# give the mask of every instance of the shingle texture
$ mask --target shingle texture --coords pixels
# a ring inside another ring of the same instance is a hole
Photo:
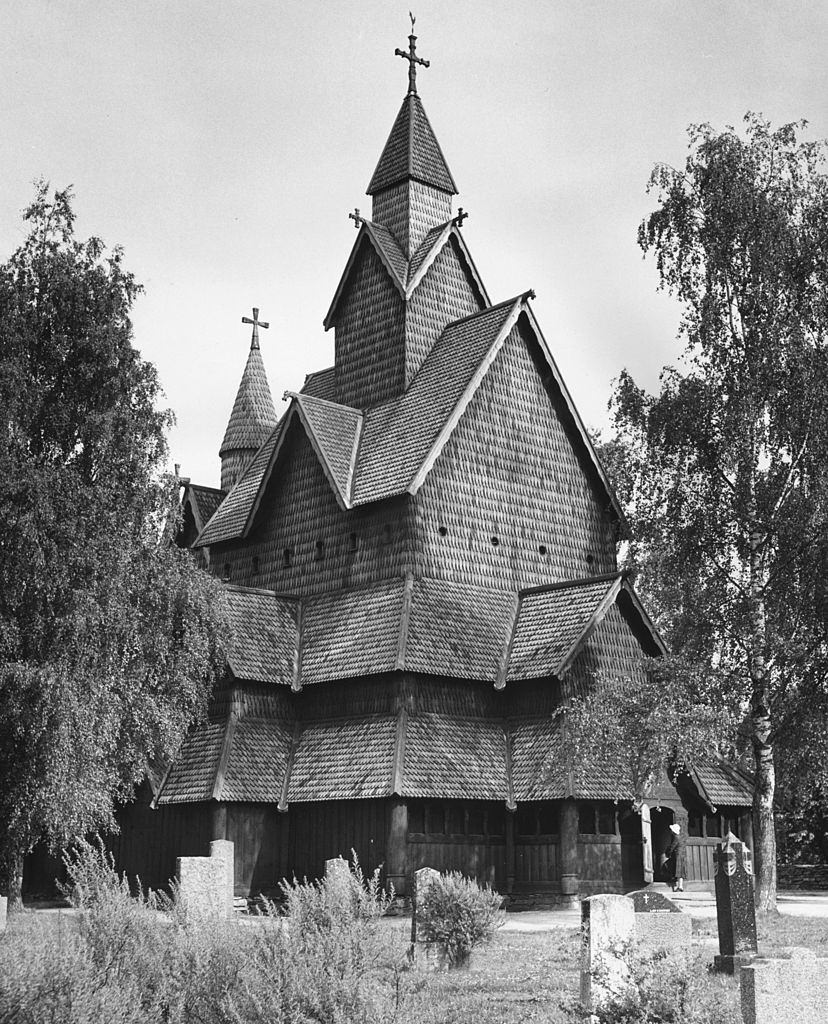
[[[374,798],[390,795],[396,723],[393,717],[370,717],[359,720],[308,725],[303,729],[290,776],[288,802],[342,799]]]
[[[226,496],[226,492],[216,488],[206,487],[199,485],[190,485],[189,490],[192,500],[197,509],[200,520],[202,526],[206,525]]]
[[[238,801],[279,803],[293,736],[293,729],[285,722],[248,719],[243,719],[236,723],[222,788],[217,799],[224,801]]]
[[[593,582],[586,582],[570,586],[530,592],[522,596],[512,643],[509,670],[510,678],[520,679],[559,674],[566,657],[579,641],[601,603],[616,583],[616,577]]]
[[[407,178],[412,178],[452,194],[456,193],[457,189],[435,136],[419,96],[415,94],[407,94],[402,104],[367,190],[368,194],[372,195]]]
[[[406,738],[402,794],[413,797],[431,796],[461,799],[506,800],[508,793],[508,782],[506,772],[506,741],[501,723],[483,720],[456,719],[436,714],[422,714],[409,717]]]
[[[296,400],[303,414],[326,468],[331,476],[334,487],[343,500],[347,502],[352,471],[355,463],[357,446],[363,419],[362,413],[356,409],[308,396],[299,395]]]
[[[238,449],[258,449],[267,439],[278,420],[259,347],[251,347],[222,443],[219,454]]]
[[[726,806],[731,805],[742,806],[752,803],[752,785],[750,779],[741,772],[731,766],[718,762],[708,762],[695,765],[694,769],[709,799],[717,806]]]
[[[186,736],[176,756],[161,792],[160,803],[190,803],[211,800],[226,727],[225,723],[211,722],[194,730]]]
[[[232,637],[228,649],[228,663],[233,674],[237,679],[265,682],[293,683],[298,640],[298,602],[264,593],[230,587],[227,592]]]

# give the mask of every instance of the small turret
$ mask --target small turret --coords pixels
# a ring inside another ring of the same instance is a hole
[[[269,324],[258,319],[259,309],[254,307],[252,319],[243,316],[242,322],[253,326],[251,347],[219,453],[221,460],[221,488],[225,491],[232,489],[258,450],[276,426],[278,419],[260,350],[258,328],[268,328]]]

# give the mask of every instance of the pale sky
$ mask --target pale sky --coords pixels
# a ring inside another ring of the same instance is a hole
[[[407,45],[409,0],[163,0],[0,0],[0,259],[6,259],[25,234],[20,215],[41,175],[58,188],[74,185],[78,233],[125,247],[125,262],[147,289],[134,310],[135,344],[156,365],[178,424],[171,437],[171,459],[198,483],[218,485],[219,446],[248,351],[250,334],[239,320],[256,304],[271,330],[262,332],[262,352],[279,409],[283,392],[333,361],[333,331],[324,333],[322,322],[355,237],[349,210],[371,211],[365,189],[407,88],[407,66],[393,51]],[[678,307],[658,291],[655,268],[636,246],[636,226],[653,205],[644,188],[654,162],[683,163],[688,123],[738,124],[747,110],[761,112],[775,124],[807,118],[811,137],[828,136],[828,4],[786,0],[417,0],[418,53],[432,63],[418,74],[419,92],[469,213],[463,232],[494,302],[534,287],[536,314],[585,422],[600,427],[615,377],[625,365],[640,382],[655,388],[660,366],[676,359]]]

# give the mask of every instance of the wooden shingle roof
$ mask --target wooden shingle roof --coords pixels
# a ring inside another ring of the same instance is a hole
[[[260,350],[256,342],[251,347],[219,453],[221,456],[230,450],[247,449],[258,450],[267,439],[278,420]]]
[[[453,195],[457,193],[457,188],[420,99],[416,93],[408,93],[404,99],[366,192],[371,196],[402,181],[412,179]]]

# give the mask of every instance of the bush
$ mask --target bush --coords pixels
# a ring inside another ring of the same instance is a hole
[[[377,873],[365,880],[357,863],[345,878],[284,886],[285,912],[266,904],[271,919],[248,923],[191,918],[180,905],[174,886],[172,898],[140,889],[133,896],[126,878],[117,874],[102,844],[82,843],[67,855],[68,895],[78,914],[39,918],[19,914],[6,936],[0,938],[0,1024],[196,1024],[381,1024],[402,1019],[402,1006],[412,987],[403,934],[379,922],[392,897],[380,890]]]
[[[487,885],[483,888],[474,880],[465,877],[458,872],[449,872],[434,877],[426,888],[416,907],[418,939],[435,944],[452,969],[467,964],[474,946],[492,938],[505,919],[501,908],[502,897]]]

